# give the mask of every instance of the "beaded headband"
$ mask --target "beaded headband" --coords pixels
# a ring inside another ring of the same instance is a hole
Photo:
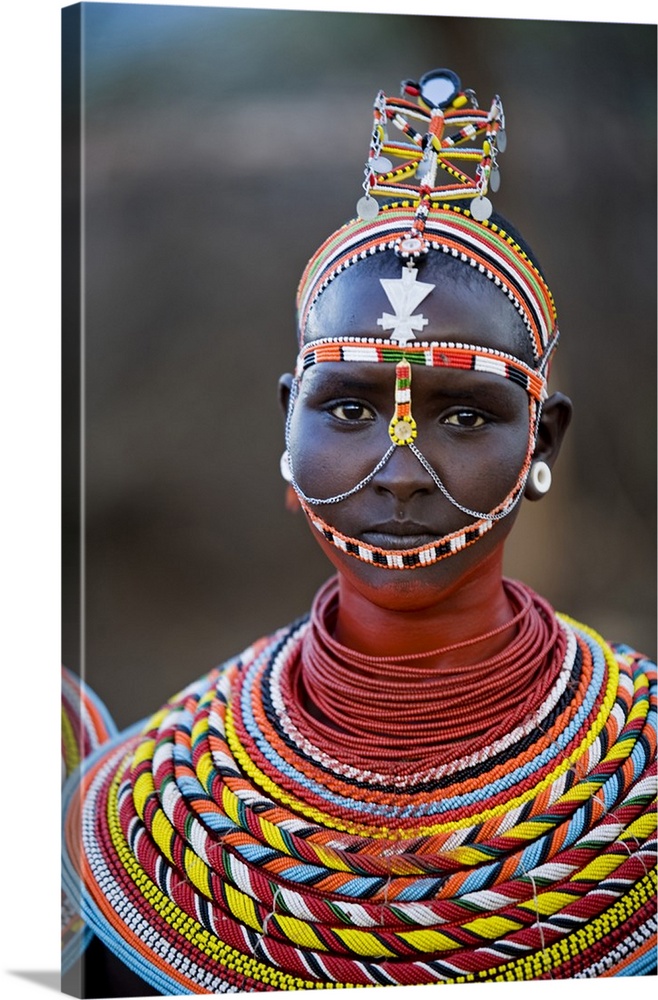
[[[318,363],[344,361],[366,363],[389,362],[397,364],[403,361],[420,366],[477,371],[500,376],[518,384],[532,397],[538,401],[543,401],[547,394],[545,376],[511,354],[490,348],[451,342],[425,341],[398,346],[385,339],[351,337],[347,338],[323,338],[311,341],[304,346],[299,353],[295,375],[299,377],[309,368]]]

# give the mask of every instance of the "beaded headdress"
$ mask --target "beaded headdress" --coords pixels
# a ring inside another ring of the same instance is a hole
[[[477,540],[516,505],[522,495],[530,469],[542,403],[546,396],[546,370],[559,334],[553,297],[536,263],[500,217],[494,216],[488,193],[497,191],[500,183],[498,156],[506,147],[505,115],[500,97],[495,95],[488,110],[480,109],[474,91],[462,89],[458,75],[444,68],[427,73],[418,81],[403,81],[401,98],[389,97],[380,90],[375,99],[369,151],[356,217],[327,238],[307,263],[296,294],[300,345],[288,423],[302,375],[307,368],[321,361],[396,362],[395,410],[389,426],[391,446],[374,469],[350,490],[330,498],[307,497],[291,471],[291,482],[310,521],[328,541],[360,559],[390,568],[409,568],[430,564]],[[530,412],[528,450],[514,488],[491,512],[474,511],[451,496],[416,444],[417,429],[411,413],[410,385],[412,364],[483,371],[517,381],[528,393]],[[317,515],[316,506],[340,502],[370,483],[398,446],[408,446],[438,487],[459,510],[475,518],[475,523],[432,545],[396,553],[374,549],[340,535]],[[477,270],[505,294],[523,321],[533,359],[531,364],[514,355],[477,345],[419,339],[429,321],[417,310],[436,285],[419,279],[423,262],[432,252],[448,255]],[[307,338],[309,315],[323,292],[345,270],[379,252],[393,252],[400,262],[401,277],[379,279],[393,311],[373,319],[373,336]]]
[[[379,91],[375,100],[372,132],[363,186],[365,193],[357,203],[357,216],[326,239],[307,264],[299,285],[297,299],[299,339],[303,344],[310,310],[326,287],[346,268],[379,251],[393,250],[402,261],[416,266],[433,250],[456,257],[480,271],[500,288],[518,311],[527,330],[537,368],[554,345],[557,334],[557,320],[553,298],[540,271],[513,235],[494,216],[488,193],[497,191],[501,182],[498,156],[507,146],[502,100],[496,94],[488,111],[479,108],[474,90],[462,90],[459,78],[449,70],[441,69],[425,74],[418,83],[406,81],[402,84],[403,97],[392,98]],[[391,127],[401,131],[404,139],[389,136]],[[468,175],[464,167],[475,162],[474,176]],[[411,121],[424,125],[424,133],[413,127]],[[394,167],[391,158],[402,161]],[[416,103],[406,99],[414,95]]]

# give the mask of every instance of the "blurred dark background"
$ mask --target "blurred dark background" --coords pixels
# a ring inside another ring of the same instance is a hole
[[[324,237],[355,212],[369,140],[372,101],[378,88],[397,94],[400,81],[441,65],[455,69],[486,107],[497,91],[503,98],[510,137],[495,207],[514,222],[535,248],[556,297],[562,337],[551,384],[574,398],[576,416],[548,500],[525,506],[509,547],[507,569],[545,594],[554,605],[607,635],[655,653],[655,202],[656,34],[654,26],[83,3],[79,44],[64,32],[65,231],[74,262],[78,155],[82,189],[84,476],[86,567],[83,646],[87,678],[122,726],[146,714],[181,686],[267,632],[303,613],[330,570],[301,517],[287,513],[278,468],[284,428],[276,397],[277,377],[295,361],[294,294],[304,263]],[[64,483],[64,657],[73,669],[81,669],[75,567],[78,484],[72,475]],[[75,403],[79,395],[73,319],[65,333],[65,454],[76,454]],[[78,71],[82,82],[82,145],[77,146],[75,86]]]

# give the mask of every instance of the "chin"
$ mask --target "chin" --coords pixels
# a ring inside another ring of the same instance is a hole
[[[435,605],[465,585],[473,575],[477,575],[484,564],[493,556],[502,558],[502,541],[490,537],[493,532],[470,547],[428,566],[407,570],[393,570],[372,565],[361,561],[341,551],[321,537],[316,538],[320,546],[345,583],[375,606],[390,611],[421,611]]]
[[[353,587],[374,605],[388,611],[421,611],[436,604],[451,588],[437,581],[436,574],[432,574],[432,579],[427,579],[433,567],[408,571],[392,571],[373,567],[372,580],[364,580],[365,573],[356,575],[342,571]]]

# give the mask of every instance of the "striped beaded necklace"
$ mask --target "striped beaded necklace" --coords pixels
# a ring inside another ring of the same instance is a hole
[[[118,730],[106,707],[91,688],[77,675],[65,667],[61,667],[61,745],[62,781],[76,782],[79,769],[86,758],[100,746],[116,736]],[[67,885],[62,883],[61,900],[61,972],[66,973],[83,952],[92,935],[90,930],[81,917],[79,885],[75,883]]]
[[[411,654],[407,659],[359,654],[339,644],[331,634],[337,611],[338,595],[335,581],[330,581],[316,596],[308,629],[295,661],[289,664],[279,682],[286,685],[284,700],[299,731],[312,736],[316,745],[325,750],[337,743],[346,756],[354,755],[362,765],[374,766],[381,758],[398,774],[429,754],[438,760],[459,746],[462,752],[473,752],[477,743],[491,742],[497,731],[506,732],[514,728],[514,720],[525,718],[539,707],[562,667],[566,641],[548,604],[509,580],[504,587],[516,614],[509,622],[473,639],[421,654]],[[462,652],[513,628],[517,633],[501,652],[482,662],[446,665],[446,658],[458,650]],[[391,723],[391,705],[395,705],[395,727]],[[318,721],[317,710],[321,711],[324,721]]]
[[[359,761],[338,740],[319,742],[290,698],[290,667],[303,653],[313,621],[306,618],[260,642],[178,694],[141,728],[96,753],[69,809],[65,836],[73,846],[81,828],[85,915],[100,938],[136,972],[162,992],[208,992],[634,974],[650,969],[655,918],[655,667],[624,646],[614,650],[589,629],[565,618],[549,619],[553,653],[542,700],[509,717],[505,726],[397,768],[391,760]],[[522,587],[515,606],[544,607]]]

